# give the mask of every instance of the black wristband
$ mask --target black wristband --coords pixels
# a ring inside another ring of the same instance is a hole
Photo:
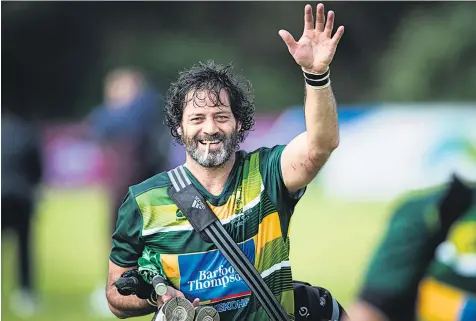
[[[317,81],[325,79],[329,77],[330,73],[330,69],[327,69],[327,71],[321,74],[315,74],[304,71],[303,70],[304,76],[305,78],[311,80],[315,80]]]
[[[330,69],[327,69],[327,71],[321,74],[315,74],[307,72],[303,70],[304,78],[307,85],[317,88],[325,88],[329,86],[330,84]]]
[[[305,78],[305,82],[310,86],[318,88],[324,88],[329,86],[330,84],[330,78],[327,78],[323,80],[315,81],[317,80],[312,80]]]

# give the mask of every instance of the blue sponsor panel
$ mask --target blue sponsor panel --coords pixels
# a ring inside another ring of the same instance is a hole
[[[294,106],[282,112],[266,133],[260,136],[260,143],[264,146],[270,147],[279,144],[288,144],[292,139],[306,130],[304,110],[304,106]],[[377,106],[371,105],[364,105],[360,106],[339,106],[338,111],[338,116],[341,129],[348,125],[359,121],[379,109]]]
[[[178,262],[181,276],[180,289],[187,297],[199,298],[203,301],[210,300],[217,301],[221,298],[228,299],[241,296],[251,290],[249,288],[237,272],[228,262],[218,249],[210,252],[182,255],[178,257]],[[238,245],[253,264],[255,260],[255,244],[253,238],[247,241]]]
[[[472,321],[476,320],[476,298],[467,298],[463,306],[463,309],[461,313],[461,321]]]
[[[339,124],[345,124],[351,122],[357,121],[371,113],[379,109],[379,105],[339,105],[337,110],[338,114]],[[294,107],[285,110],[281,114],[277,122],[275,122],[275,125],[281,124],[284,126],[291,123],[296,122],[305,127],[304,106],[292,106]]]

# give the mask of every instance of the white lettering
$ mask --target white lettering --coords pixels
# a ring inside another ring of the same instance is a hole
[[[247,306],[249,302],[249,298],[243,298],[245,299],[241,299],[224,303],[220,303],[214,306],[218,313],[219,312],[224,312],[230,310],[232,310],[245,307]]]
[[[230,281],[230,277],[226,276],[225,276],[222,278],[217,280],[221,280],[219,281],[222,282],[223,285],[221,285],[225,288]],[[231,277],[233,276],[232,274]]]
[[[199,271],[199,280],[205,280],[206,278],[206,272],[208,271],[204,271],[203,270]]]
[[[227,272],[231,274],[235,273],[235,271],[233,267],[231,266],[227,269],[229,271]]]
[[[218,270],[220,277],[223,273],[223,265],[220,265],[218,269]]]
[[[203,289],[204,286],[203,283],[198,280],[193,280],[188,282],[190,287],[189,290],[190,291],[199,290]]]
[[[202,270],[198,271],[198,279],[188,281],[189,291],[196,291],[204,289],[219,287],[226,288],[229,284],[242,281],[242,278],[237,274],[232,266],[228,267],[223,267],[225,266],[221,265],[215,270],[211,271],[206,270]]]
[[[222,285],[222,279],[213,279],[208,282],[211,282],[211,287],[223,286]]]

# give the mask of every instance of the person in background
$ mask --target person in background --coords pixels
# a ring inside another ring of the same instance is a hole
[[[392,216],[386,233],[372,259],[357,299],[347,311],[353,321],[476,321],[476,182],[470,183],[464,182],[455,175],[450,182],[439,187],[413,194],[400,204]]]
[[[12,229],[18,236],[19,269],[18,276],[18,288],[12,293],[10,305],[12,312],[21,317],[30,317],[38,310],[38,299],[36,294],[32,272],[33,258],[31,239],[32,231],[32,223],[35,211],[35,206],[37,202],[37,193],[42,177],[42,154],[39,136],[33,125],[13,113],[6,107],[2,107],[1,132],[1,142],[2,146],[1,157],[1,183],[2,229]]]
[[[149,87],[142,73],[135,68],[116,68],[107,74],[104,81],[104,102],[93,110],[87,118],[91,131],[92,138],[98,141],[105,152],[113,162],[107,164],[109,172],[108,176],[107,189],[110,196],[111,222],[110,228],[112,233],[116,228],[117,212],[130,185],[136,184],[153,175],[164,170],[167,166],[168,154],[170,143],[161,112],[161,97]],[[111,315],[104,294],[104,285],[100,285],[93,293],[90,302],[95,312],[99,314]]]

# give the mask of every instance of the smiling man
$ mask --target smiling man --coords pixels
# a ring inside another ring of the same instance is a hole
[[[303,35],[298,42],[285,30],[279,32],[289,51],[304,73],[306,102],[305,101],[306,130],[286,145],[259,149],[249,153],[239,150],[239,145],[254,124],[254,106],[250,83],[234,73],[229,65],[224,67],[211,62],[201,64],[181,73],[169,89],[165,108],[166,120],[172,135],[186,150],[185,171],[192,183],[203,196],[226,230],[254,265],[290,317],[294,319],[294,296],[290,260],[289,224],[296,204],[303,194],[307,185],[312,181],[338,144],[338,125],[335,99],[330,86],[329,67],[344,29],[340,26],[333,36],[334,13],[329,11],[326,24],[323,4],[318,4],[315,24],[311,6],[305,6]],[[154,302],[134,296],[122,296],[113,285],[122,274],[139,266],[139,273],[148,282],[158,273],[171,284],[167,296],[158,297],[156,302],[159,307],[173,296],[184,296],[196,304],[215,306],[222,320],[268,320],[267,315],[246,284],[213,244],[203,242],[168,195],[167,190],[171,184],[166,173],[161,173],[130,188],[120,209],[110,257],[107,294],[111,310],[116,316],[123,318],[147,314],[158,309]]]
[[[197,164],[205,168],[215,168],[224,164],[230,159],[237,149],[242,125],[243,121],[237,121],[230,106],[230,98],[227,92],[228,89],[221,84],[208,84],[217,88],[206,88],[188,93],[185,99],[187,103],[183,111],[182,120],[187,125],[177,127],[177,133],[176,137],[183,141],[187,152],[191,159],[187,162],[188,165]],[[217,69],[212,63],[209,63],[210,72]],[[214,75],[209,74],[211,81]],[[244,127],[252,126],[251,122]],[[172,120],[171,125],[175,125],[174,120]],[[248,104],[251,109],[253,104]],[[207,120],[211,117],[211,121]],[[248,121],[252,122],[252,118]]]

